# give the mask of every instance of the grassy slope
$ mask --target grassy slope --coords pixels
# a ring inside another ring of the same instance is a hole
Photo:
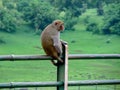
[[[30,61],[24,62],[20,61],[22,62],[0,62],[0,75],[1,79],[0,82],[20,81],[44,81],[55,80],[56,76],[56,69],[54,66],[53,67],[49,61]],[[72,32],[66,32],[62,34],[62,38],[67,41],[68,41],[69,47],[69,52],[70,54],[75,53],[120,53],[119,39],[119,37],[115,36],[109,36],[109,38],[113,38],[112,39],[111,43],[107,44],[105,41],[108,36],[101,36],[93,35],[90,33],[82,31],[76,31]],[[100,61],[92,60],[94,61],[84,61],[80,60],[82,61],[69,61],[69,78],[70,80],[89,79],[105,79],[116,78],[120,78],[120,71],[119,69],[120,65],[118,60],[112,60],[108,62],[104,60]],[[43,54],[43,50],[40,50],[36,48],[35,47],[40,45],[39,41],[39,37],[32,34],[26,35],[28,34],[22,33],[13,35],[7,34],[2,34],[1,32],[1,35],[8,36],[10,37],[8,39],[7,37],[4,39],[9,41],[6,41],[6,44],[0,45],[0,54]],[[71,43],[72,38],[71,37],[71,33],[73,38],[74,36],[75,43]],[[98,42],[99,39],[99,44]],[[42,71],[44,70],[45,72]]]
[[[79,24],[75,26],[77,30],[75,31],[67,31],[64,33],[62,33],[61,38],[69,43],[69,54],[78,53],[120,53],[120,37],[114,35],[110,36],[94,35],[92,33],[84,31],[85,27],[82,23]],[[56,80],[56,67],[55,67],[48,61],[28,61],[24,62],[23,61],[19,62],[0,62],[0,82],[5,82],[24,81],[47,81]],[[120,71],[119,69],[120,65],[120,61],[116,60],[112,60],[108,62],[109,61],[104,60],[100,61],[96,60],[85,61],[82,60],[78,61],[69,61],[69,80],[76,80],[99,79],[115,79],[119,78],[120,80]],[[6,54],[43,54],[43,50],[41,49],[36,48],[36,47],[40,46],[39,37],[40,36],[37,36],[32,33],[24,33],[20,31],[17,32],[19,33],[13,34],[8,34],[1,32],[0,33],[0,37],[2,37],[4,41],[5,39],[6,44],[0,44],[0,53],[1,55]],[[111,40],[111,43],[106,43],[107,38]],[[81,20],[81,16],[79,19]],[[21,30],[24,29],[23,27]]]
[[[39,81],[46,80],[47,77],[47,80],[54,80],[56,79],[52,77],[56,75],[52,75],[53,74],[56,74],[56,68],[55,70],[53,66],[52,66],[50,62],[46,62],[42,61],[38,62],[39,61],[30,61],[26,62],[20,61],[22,62],[0,62],[0,78],[1,76],[0,82],[4,82],[17,81]],[[17,31],[19,32],[15,34],[9,34],[1,32],[0,35],[3,39],[4,41],[5,39],[6,44],[1,44],[0,47],[0,53],[1,55],[8,54],[43,54],[43,50],[41,49],[40,44],[39,36],[37,36],[33,33],[22,33],[21,31]],[[40,70],[44,70],[49,72],[43,72]],[[51,76],[49,76],[47,75],[51,75]],[[38,47],[40,48],[37,48]]]

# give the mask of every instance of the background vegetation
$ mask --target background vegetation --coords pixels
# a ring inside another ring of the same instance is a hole
[[[118,0],[80,0],[0,0],[0,55],[9,54],[45,54],[40,44],[40,34],[44,27],[56,19],[62,19],[65,23],[65,29],[64,33],[61,33],[61,39],[67,41],[69,46],[69,54],[98,54],[109,53],[113,54],[120,53],[120,1]],[[0,62],[0,82],[5,82],[36,81],[56,81],[56,67],[51,65],[50,61],[26,61],[28,62],[20,61],[16,62]],[[120,60],[110,60],[109,62],[106,60],[85,60],[87,61],[81,60],[76,60],[72,61],[69,61],[69,80],[83,80],[106,79],[120,79]],[[93,90],[94,88],[87,87],[89,88],[84,88],[81,90]],[[102,90],[106,90],[106,86],[99,89]],[[108,86],[107,89],[115,90]],[[70,88],[70,90],[75,90],[75,88]],[[118,85],[117,90],[119,90],[120,88]]]
[[[102,22],[96,22],[95,17],[94,19],[87,15],[84,21],[84,22],[87,28],[86,30],[88,31],[92,31],[93,33],[102,34],[115,34],[120,35],[120,5],[119,0],[104,0],[98,1],[100,0],[94,0],[94,2],[91,0],[83,0],[85,1],[79,0],[0,0],[0,31],[12,32],[16,32],[18,26],[22,24],[26,24],[34,28],[36,33],[41,30],[43,30],[44,27],[55,19],[62,19],[65,21],[65,25],[67,30],[74,30],[74,25],[78,23],[78,22],[77,18],[85,12],[86,12],[86,10],[91,8],[95,8],[99,17],[101,21]]]

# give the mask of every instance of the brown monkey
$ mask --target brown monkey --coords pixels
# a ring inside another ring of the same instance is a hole
[[[51,60],[54,65],[57,66],[58,66],[58,65],[63,63],[63,61],[60,57],[62,53],[62,42],[60,40],[60,31],[63,31],[64,29],[64,23],[60,20],[56,20],[54,21],[46,27],[43,31],[41,35],[41,43],[44,50],[46,54],[52,57],[54,59]],[[53,60],[58,60],[57,63]]]

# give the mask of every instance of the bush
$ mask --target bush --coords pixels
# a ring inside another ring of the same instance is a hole
[[[115,34],[120,35],[120,3],[115,3],[117,4],[112,4],[108,5],[105,9],[104,21],[105,23],[103,24],[106,24],[102,27],[104,28],[102,29],[104,34]]]
[[[16,18],[14,17],[14,13],[10,12],[10,11],[5,9],[1,9],[0,12],[1,16],[0,17],[0,29],[1,31],[10,32],[10,33],[13,32],[11,33],[15,32],[17,24],[16,22],[17,22]]]
[[[4,5],[4,7],[1,7],[0,10],[0,31],[8,32],[11,33],[15,32],[17,27],[21,22],[21,16],[19,12],[15,9],[9,8],[11,9],[7,9]]]
[[[86,26],[86,31],[90,31],[94,34],[101,34],[102,30],[101,32],[101,29],[103,25],[103,16],[100,16],[96,15],[97,13],[96,11],[94,14],[88,13],[90,14],[86,14],[86,16],[84,16],[83,20],[82,20]],[[93,11],[92,10],[92,12],[93,12]],[[96,13],[96,14],[95,15],[95,13]]]
[[[86,31],[92,31],[94,35],[95,34],[99,34],[100,33],[98,27],[97,23],[91,23],[87,25],[87,27]]]
[[[38,32],[38,30],[43,30],[45,27],[47,25],[52,22],[52,21],[56,19],[57,15],[57,12],[54,7],[53,7],[47,2],[43,2],[45,1],[41,2],[43,1],[36,2],[38,1],[34,2],[29,2],[28,6],[26,3],[24,7],[20,7],[19,5],[19,7],[21,11],[21,13],[22,11],[24,15],[23,16],[24,19],[28,22],[29,22],[32,27],[36,29],[36,32]]]
[[[66,11],[63,19],[65,22],[65,28],[68,30],[74,30],[74,26],[77,22],[77,17],[73,17],[71,12],[70,11]]]

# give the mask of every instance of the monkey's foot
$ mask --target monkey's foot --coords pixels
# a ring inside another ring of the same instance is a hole
[[[51,60],[52,64],[56,66],[63,65],[64,63],[65,62],[61,62],[59,61],[55,62],[54,60]]]

